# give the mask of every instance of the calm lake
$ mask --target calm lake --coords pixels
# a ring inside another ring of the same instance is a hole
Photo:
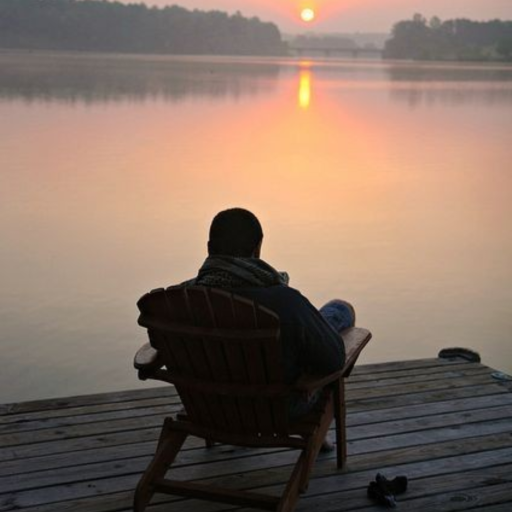
[[[318,306],[334,296],[352,301],[358,310],[358,324],[372,330],[374,337],[361,359],[363,363],[430,357],[446,346],[463,346],[478,350],[485,364],[512,374],[512,68],[486,65],[421,65],[357,61],[313,61],[257,59],[141,57],[0,52],[0,266],[2,289],[0,296],[1,402],[5,402],[145,387],[132,368],[133,353],[147,338],[137,323],[136,300],[146,291],[192,278],[204,260],[208,227],[215,212],[230,206],[248,207],[260,217],[265,233],[262,257],[291,276],[291,283]]]

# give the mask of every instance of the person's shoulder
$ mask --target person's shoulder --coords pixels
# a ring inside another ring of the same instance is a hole
[[[289,300],[295,301],[299,303],[305,303],[310,304],[309,300],[302,294],[299,290],[289,286],[274,286],[274,292],[279,295],[285,297]]]
[[[165,289],[170,290],[186,288],[192,286],[196,285],[195,284],[196,279],[192,277],[192,279],[187,280],[177,284],[172,284],[170,285]]]
[[[262,288],[243,288],[234,292],[253,300],[261,305],[270,309],[277,313],[280,317],[282,322],[300,323],[304,317],[309,315],[314,308],[306,297],[301,294],[297,289],[283,285]]]
[[[238,293],[244,296],[251,295],[249,296],[262,297],[285,298],[288,300],[293,300],[300,301],[307,300],[301,293],[300,291],[292,287],[285,285],[274,285],[276,286],[264,287],[258,287],[242,288],[238,290],[233,290],[234,294]]]

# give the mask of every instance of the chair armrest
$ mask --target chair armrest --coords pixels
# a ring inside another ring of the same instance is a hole
[[[348,377],[350,374],[360,354],[372,337],[371,332],[367,329],[355,327],[351,327],[341,332],[341,336],[345,347],[345,363],[342,372],[344,377]]]
[[[303,374],[295,383],[294,388],[297,391],[310,393],[331,383],[341,378],[345,378],[349,376],[361,352],[373,335],[367,329],[353,327],[345,330],[341,333],[345,348],[345,363],[342,369],[325,376]]]
[[[139,371],[139,377],[143,380],[149,378],[154,371],[159,369],[163,366],[163,362],[160,357],[159,352],[148,343],[146,343],[136,352],[134,359],[134,368]]]
[[[331,383],[339,379],[343,375],[341,370],[325,376],[321,376],[315,375],[304,374],[295,382],[294,386],[294,390],[305,393],[310,393],[322,388]]]

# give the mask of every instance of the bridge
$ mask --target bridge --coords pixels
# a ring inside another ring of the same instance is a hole
[[[346,57],[355,59],[362,58],[374,58],[378,59],[383,57],[384,49],[376,48],[345,48],[333,46],[309,46],[289,45],[289,51],[291,55],[300,57],[305,56],[337,57]]]
[[[288,46],[290,54],[294,56],[299,56],[346,57],[355,59],[360,58],[383,58],[383,52],[382,43],[375,41],[359,41],[341,34],[303,34],[294,37],[288,40]]]

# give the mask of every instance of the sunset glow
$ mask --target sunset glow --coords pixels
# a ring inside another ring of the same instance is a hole
[[[298,98],[300,108],[306,109],[310,106],[311,98],[311,71],[308,69],[301,69],[300,75],[299,88]]]
[[[310,8],[306,8],[301,11],[301,19],[305,22],[307,23],[313,21],[315,17],[315,12]]]
[[[415,12],[421,13],[428,18],[435,15],[443,20],[463,17],[476,20],[500,19],[510,19],[512,15],[512,2],[508,0],[456,0],[449,2],[445,0],[291,0],[284,1],[268,0],[214,0],[182,0],[174,2],[167,0],[141,0],[143,4],[161,7],[175,3],[189,10],[197,9],[208,11],[213,8],[228,13],[235,13],[238,9],[247,17],[257,16],[263,21],[274,22],[283,33],[294,33],[305,25],[309,26],[315,25],[315,31],[323,33],[350,32],[370,32],[389,33],[395,23],[412,17]],[[308,21],[303,18],[302,13],[306,8],[313,11],[314,18]],[[119,0],[123,3],[134,3],[133,0]]]

